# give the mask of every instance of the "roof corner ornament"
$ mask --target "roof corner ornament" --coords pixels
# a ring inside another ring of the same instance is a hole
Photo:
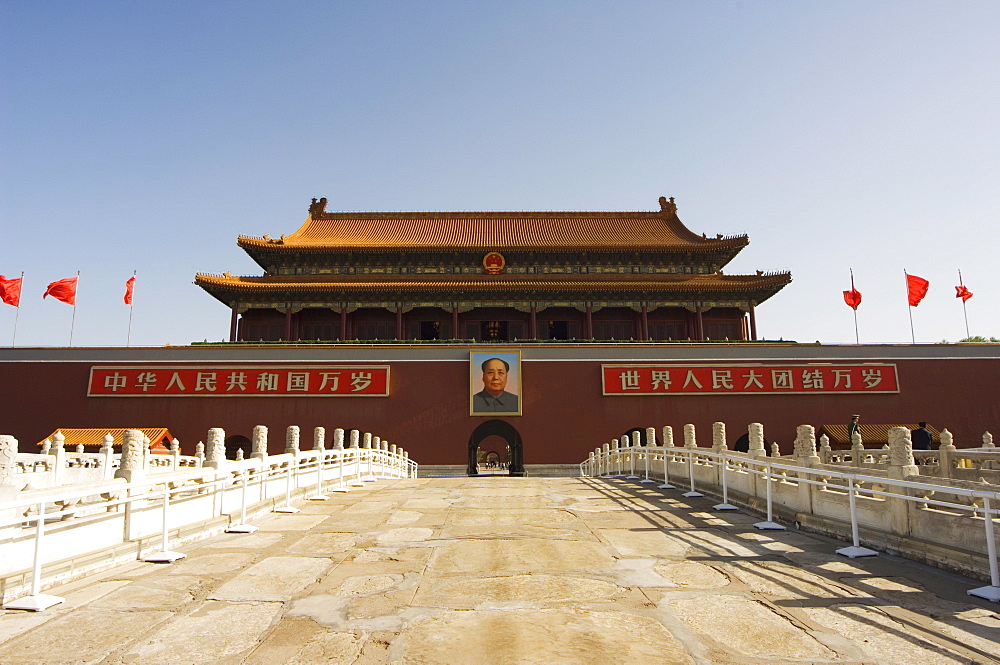
[[[669,200],[665,197],[661,196],[659,199],[660,211],[665,213],[672,214],[676,214],[677,208],[674,197],[670,197]]]
[[[310,215],[316,215],[325,213],[327,204],[327,198],[323,197],[318,200],[316,198],[312,198],[312,201],[309,207],[309,211]]]

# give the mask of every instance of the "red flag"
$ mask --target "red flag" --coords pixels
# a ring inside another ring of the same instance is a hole
[[[927,293],[929,286],[929,281],[917,276],[906,274],[908,293],[908,301],[910,306],[916,307]]]
[[[0,300],[15,307],[19,307],[20,296],[23,278],[11,278],[9,279],[0,274]]]
[[[136,281],[136,277],[132,275],[126,282],[126,289],[124,297],[124,303],[129,305],[133,305],[133,294],[134,286]]]
[[[973,296],[973,293],[967,289],[964,285],[960,285],[955,287],[957,292],[956,297],[962,299],[964,303]]]
[[[856,311],[862,300],[862,295],[860,291],[856,290],[852,283],[852,289],[848,291],[843,291],[844,299],[847,305]]]
[[[79,277],[61,279],[49,284],[42,298],[44,298],[50,295],[63,302],[72,305],[76,304],[77,287]]]

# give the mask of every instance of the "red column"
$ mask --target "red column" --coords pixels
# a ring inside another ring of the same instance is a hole
[[[397,306],[396,311],[396,340],[400,340],[404,339],[403,334],[403,315],[401,306]]]
[[[649,336],[648,315],[647,306],[644,304],[641,311],[641,338],[644,342],[649,340]]]
[[[750,339],[754,341],[758,340],[757,333],[755,315],[755,308],[751,303],[749,311]]]
[[[347,340],[347,307],[342,307],[340,311],[340,325],[339,340]]]
[[[454,305],[452,309],[452,339],[460,339],[461,337],[459,329],[459,313],[458,306]]]
[[[230,341],[233,342],[237,341],[238,327],[239,314],[238,313],[238,308],[234,305],[232,308],[231,316],[230,335]]]
[[[537,320],[537,315],[536,306],[532,305],[530,309],[530,335],[532,339],[538,339]]]
[[[594,340],[593,323],[593,310],[592,305],[588,305],[586,309],[586,326],[585,335],[587,339]]]
[[[284,339],[289,342],[292,338],[292,312],[291,308],[287,308],[285,314],[285,332]]]
[[[702,312],[702,307],[699,305],[696,310],[696,327],[697,339],[701,341],[705,339],[704,324]]]

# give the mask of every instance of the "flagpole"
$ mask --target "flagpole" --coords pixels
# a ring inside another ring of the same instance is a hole
[[[856,344],[859,344],[858,324],[857,317],[857,308],[853,306],[854,321],[855,325],[856,337]],[[855,287],[853,273],[853,268],[850,268],[851,280],[852,292],[856,290]]]
[[[134,303],[130,297],[130,312],[129,317],[127,338],[127,342],[126,346],[129,347],[130,345],[130,335],[131,331],[132,319],[134,307]],[[133,272],[133,278],[136,276],[137,272],[135,269]]]
[[[966,298],[962,297],[963,314],[964,316],[967,335],[967,339],[972,337],[969,331],[969,329],[966,306]],[[960,269],[958,271],[960,286],[964,286]]]
[[[904,281],[907,287],[908,312],[911,331],[911,343],[915,344],[915,338],[913,322],[912,315],[912,307],[909,303],[909,287],[908,274],[904,268]]]
[[[12,344],[12,349],[16,343],[16,335],[18,323],[20,307],[19,303],[20,301],[20,296],[18,299],[18,304],[16,308],[14,327],[13,331]],[[21,285],[23,291],[23,283],[24,271],[22,271],[21,276]]]
[[[71,320],[71,329],[69,342],[69,346],[72,347],[73,335],[74,330],[75,326],[75,317],[77,305],[76,304],[76,297],[74,297],[73,312]],[[80,270],[77,273],[77,279],[76,288],[78,293]]]

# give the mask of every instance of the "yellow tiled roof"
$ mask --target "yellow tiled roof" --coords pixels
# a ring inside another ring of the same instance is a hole
[[[157,446],[166,447],[173,438],[167,428],[138,428],[61,428],[56,430],[46,438],[51,442],[53,437],[57,432],[61,432],[65,438],[64,443],[64,448],[71,449],[82,443],[85,448],[99,448],[103,443],[104,436],[110,433],[114,440],[114,445],[120,447],[123,442],[124,432],[129,429],[136,429],[142,432],[151,442],[151,448]],[[38,443],[39,448],[43,444],[44,440]]]
[[[521,249],[599,250],[672,249],[725,249],[744,246],[749,243],[746,235],[708,238],[691,232],[674,214],[658,212],[432,212],[368,213],[346,212],[311,215],[295,233],[279,238],[240,236],[237,243],[242,247],[305,249],[385,249],[389,248],[514,250]]]
[[[894,427],[904,427],[911,430],[918,428],[918,423],[888,424],[878,424],[860,423],[863,444],[868,448],[874,445],[883,445],[887,443],[889,430]],[[851,442],[847,434],[847,424],[839,424],[835,425],[822,425],[817,434],[817,438],[824,433],[830,438],[831,445],[838,444],[849,447]],[[940,433],[935,427],[928,425],[927,429],[931,432],[934,442],[939,442]]]

